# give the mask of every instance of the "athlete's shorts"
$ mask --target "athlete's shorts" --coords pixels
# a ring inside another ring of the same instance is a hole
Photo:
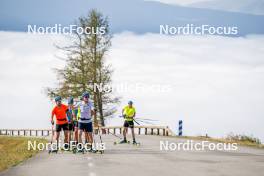
[[[78,121],[73,121],[73,127],[76,128],[78,127]]]
[[[134,122],[132,121],[125,121],[123,126],[126,127],[134,128]]]
[[[68,125],[68,123],[64,123],[66,124],[56,124],[56,132],[60,132],[63,128],[63,131],[65,131],[69,130]]]
[[[78,124],[78,128],[83,131],[88,132],[93,132],[93,129],[92,122],[88,123],[84,123],[80,122]]]
[[[69,123],[68,126],[68,130],[70,131],[74,131],[74,124],[73,123]]]

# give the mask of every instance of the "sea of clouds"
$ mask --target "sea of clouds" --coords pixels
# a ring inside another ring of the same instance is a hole
[[[262,128],[264,111],[263,109],[264,99],[263,91],[264,87],[264,36],[255,35],[238,38],[233,38],[217,36],[166,36],[155,34],[136,35],[128,32],[114,35],[111,48],[106,57],[107,62],[111,64],[115,70],[112,81],[117,84],[124,83],[143,83],[147,85],[169,85],[172,89],[167,92],[144,91],[126,92],[115,92],[122,97],[122,102],[118,107],[119,113],[128,100],[134,100],[137,111],[137,117],[154,119],[159,120],[158,124],[168,125],[176,132],[178,120],[183,120],[184,135],[205,135],[221,137],[231,133],[253,135],[260,138],[264,141],[264,137]],[[56,75],[51,68],[64,67],[64,61],[56,57],[61,54],[54,45],[67,45],[68,41],[63,35],[39,35],[10,32],[0,32],[0,91],[1,99],[0,104],[2,111],[0,112],[1,128],[48,128],[51,108],[55,105],[44,95],[44,87],[56,86]],[[122,125],[122,120],[117,118],[107,119],[107,125]]]

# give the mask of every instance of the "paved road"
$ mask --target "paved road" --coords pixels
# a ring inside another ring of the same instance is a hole
[[[122,176],[120,175],[133,176],[135,175],[140,176],[171,176],[169,175],[178,176],[207,176],[248,176],[252,175],[257,176],[263,176],[264,170],[264,150],[241,147],[236,151],[211,151],[207,150],[201,151],[160,151],[160,140],[172,142],[184,142],[182,140],[169,137],[147,136],[140,136],[138,140],[143,144],[139,147],[134,146],[127,144],[113,146],[113,141],[117,139],[112,136],[108,136],[103,136],[103,139],[106,143],[106,150],[104,155],[87,153],[88,154],[73,154],[69,152],[61,152],[57,154],[53,154],[49,155],[47,152],[43,152],[19,165],[8,170],[0,174],[2,176],[45,176],[49,175],[62,176]]]

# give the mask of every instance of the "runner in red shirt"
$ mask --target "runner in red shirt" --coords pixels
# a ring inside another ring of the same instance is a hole
[[[54,124],[54,120],[53,119],[55,114],[56,120],[56,140],[58,144],[60,133],[60,132],[63,128],[64,134],[64,143],[68,143],[68,122],[66,114],[68,110],[68,107],[65,105],[61,103],[61,99],[62,100],[60,96],[59,96],[55,98],[56,106],[53,108],[51,117],[51,121],[52,125]]]

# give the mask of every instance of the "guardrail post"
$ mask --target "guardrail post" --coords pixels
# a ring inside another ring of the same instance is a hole
[[[116,128],[114,128],[113,131],[114,134],[116,134]]]
[[[141,132],[141,128],[138,128],[138,134],[139,136]]]
[[[145,128],[145,135],[147,135],[147,128]]]
[[[161,134],[159,133],[160,129],[158,127],[157,130],[157,135]]]
[[[122,128],[119,128],[119,131],[121,135],[122,133]]]
[[[33,135],[32,134],[32,131],[30,129],[29,131],[29,136]]]
[[[18,136],[20,136],[20,130],[18,130]]]
[[[183,121],[181,120],[179,120],[179,124],[178,135],[181,136],[182,136],[182,132],[183,126],[182,128]]]
[[[15,135],[14,134],[14,131],[12,129],[11,131],[11,136]]]
[[[153,128],[151,128],[151,135],[153,135]]]

